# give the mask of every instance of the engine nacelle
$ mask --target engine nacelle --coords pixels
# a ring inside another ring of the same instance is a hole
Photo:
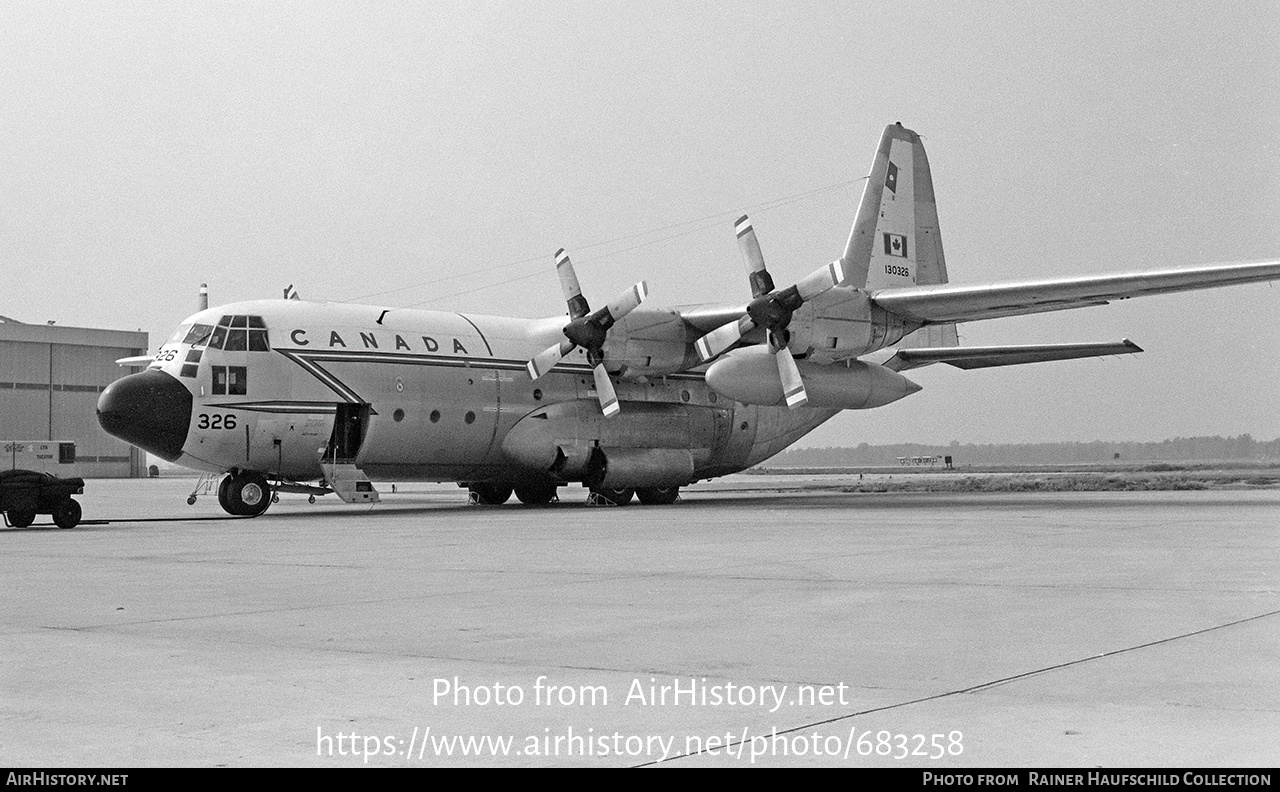
[[[849,359],[889,346],[920,326],[875,305],[865,291],[850,287],[835,287],[802,305],[795,313],[788,328],[791,334],[789,347],[795,355],[807,355],[810,360],[821,363]]]
[[[608,370],[628,377],[659,376],[676,373],[696,364],[697,360],[688,342],[686,325],[677,312],[670,309],[652,309],[641,307],[631,312],[611,329],[603,349]]]
[[[900,374],[883,366],[856,360],[820,364],[807,360],[797,360],[797,364],[808,398],[807,406],[815,408],[868,409],[885,405],[918,391],[922,387]],[[775,356],[765,346],[755,346],[729,352],[709,367],[706,373],[706,383],[718,394],[745,404],[764,405],[780,405],[784,403],[783,390]]]

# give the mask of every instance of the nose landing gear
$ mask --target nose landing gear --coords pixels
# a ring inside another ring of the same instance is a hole
[[[219,502],[225,511],[235,516],[257,516],[266,511],[274,499],[274,494],[265,476],[254,472],[231,473],[219,484],[218,495]]]

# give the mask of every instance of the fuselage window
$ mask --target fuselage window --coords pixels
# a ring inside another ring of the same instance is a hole
[[[224,366],[213,366],[211,370],[212,374],[212,395],[226,395],[227,391],[227,368]]]

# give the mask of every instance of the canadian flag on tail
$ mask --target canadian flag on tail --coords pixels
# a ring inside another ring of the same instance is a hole
[[[884,253],[887,255],[907,258],[907,241],[905,236],[895,234],[883,233],[884,245]]]

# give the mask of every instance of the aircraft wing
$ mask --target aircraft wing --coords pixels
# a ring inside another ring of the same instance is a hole
[[[981,285],[943,284],[881,289],[871,295],[872,301],[888,311],[924,323],[962,322],[1106,304],[1111,300],[1280,279],[1280,261],[1191,268]]]
[[[747,308],[746,303],[736,306],[696,306],[678,307],[674,309],[685,323],[700,335],[708,333],[730,322],[739,320],[746,312]]]
[[[1122,354],[1130,354],[1144,351],[1129,339],[1113,343],[1075,343],[1005,346],[936,347],[901,349],[883,365],[895,371],[902,371],[938,362],[945,363],[963,369],[981,368]]]

